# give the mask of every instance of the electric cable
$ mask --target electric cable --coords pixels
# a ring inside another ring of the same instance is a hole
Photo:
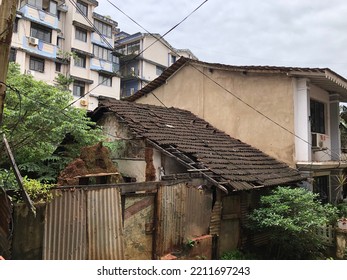
[[[142,26],[116,6],[112,3],[108,1],[108,2],[124,14],[139,26],[142,28],[156,39],[152,44],[145,49],[140,52],[134,57],[124,65],[121,67],[126,67],[131,61],[135,61],[137,57],[138,57],[146,51],[150,47],[165,36],[176,28],[187,19],[208,1],[209,0],[206,0],[203,2],[196,8],[183,19],[168,31],[162,36],[158,37],[153,34],[149,32]],[[81,14],[94,29],[97,30],[98,34],[105,40],[104,35],[100,33],[96,27],[83,13],[79,8],[74,0],[69,0],[75,8],[79,10]],[[106,80],[103,80],[103,81],[87,92],[69,104],[68,106],[71,106],[77,102],[81,99],[89,94],[104,82]],[[120,73],[122,69],[120,69],[113,74],[115,74]],[[110,48],[114,48],[111,45]]]
[[[191,66],[224,90],[253,110],[257,113],[261,115],[265,118],[294,136],[300,140],[312,146],[312,144],[296,134],[277,122],[266,115],[243,100],[238,96],[224,87],[219,83],[207,75],[199,69],[190,63]],[[173,30],[189,17],[192,14],[196,11],[203,5],[208,1],[205,1],[202,3],[193,11],[186,17],[168,31],[163,35],[158,38],[158,37],[154,35],[145,28],[135,20],[128,15],[118,7],[109,0],[107,0],[108,2],[127,17],[133,22],[156,39],[151,45],[142,51],[143,52],[146,50]],[[335,154],[340,157],[340,155],[330,149],[326,150],[321,151],[331,157]],[[167,107],[157,98],[152,91],[153,96],[163,105]],[[181,56],[174,50],[173,50],[176,55]],[[341,159],[339,157],[339,165],[341,164]],[[141,54],[139,54],[135,57],[137,57]],[[331,153],[327,152],[330,151]],[[320,156],[323,157],[324,155]]]

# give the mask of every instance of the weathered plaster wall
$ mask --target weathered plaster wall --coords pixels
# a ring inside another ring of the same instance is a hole
[[[293,82],[292,78],[278,75],[264,76],[260,74],[242,73],[236,73],[220,70],[188,66],[186,66],[168,80],[167,83],[154,91],[155,97],[150,94],[141,98],[135,102],[164,106],[155,98],[157,97],[168,107],[172,106],[188,110],[209,122],[214,126],[234,137],[243,141],[290,165],[295,167],[294,150],[294,136],[286,130],[294,131],[294,119],[293,115],[294,109]],[[245,100],[246,104],[238,99]]]

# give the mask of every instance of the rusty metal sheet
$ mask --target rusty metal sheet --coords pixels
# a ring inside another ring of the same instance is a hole
[[[43,253],[43,259],[50,260],[82,260],[87,259],[87,237],[85,227],[86,229],[86,201],[84,191],[81,189],[69,189],[62,191],[58,190],[54,191],[54,199],[46,206],[46,214],[44,238]]]
[[[266,194],[266,190],[260,189],[256,192],[242,193],[241,198],[241,227],[245,227],[248,221],[248,216],[252,210],[258,207],[261,195]],[[259,232],[255,233],[248,230],[243,232],[242,237],[242,248],[250,248],[256,246],[261,246],[267,244],[269,240],[270,233],[266,232],[259,233]]]
[[[97,189],[89,188],[84,189],[80,188],[73,188],[54,191],[54,200],[47,206],[46,213],[43,255],[44,259],[64,260],[109,259],[123,259],[123,237],[120,188],[100,188]]]
[[[10,201],[7,196],[6,192],[1,188],[0,189],[0,255],[2,255],[6,258],[10,258],[11,254],[10,252],[11,244],[11,229],[10,229],[12,213],[12,209]]]
[[[187,187],[185,183],[181,183],[173,186],[165,186],[161,188],[158,193],[158,225],[157,255],[161,255],[173,251],[185,244],[189,239],[210,233],[208,229],[212,210],[212,195],[204,190],[199,190],[193,187]]]
[[[184,239],[186,240],[208,234],[209,232],[209,226],[211,217],[212,209],[212,193],[206,190],[200,189],[193,187],[186,187],[186,193],[185,226],[186,230]]]
[[[87,190],[87,206],[86,210],[87,214],[88,255],[88,259],[95,260],[119,260],[124,259],[124,240],[123,235],[122,212],[120,190],[119,188],[103,188],[101,189]]]
[[[211,212],[210,230],[210,234],[213,235],[219,236],[220,234],[221,221],[222,203],[221,201],[216,201],[213,207],[212,214]]]
[[[160,208],[160,217],[158,217],[160,226],[158,234],[157,247],[157,251],[158,255],[163,255],[174,250],[178,247],[183,243],[184,233],[184,208],[185,204],[183,200],[183,191],[186,185],[182,184],[161,187],[159,191],[160,195],[159,203],[158,207]]]
[[[234,195],[232,196],[227,196],[223,198],[222,203],[222,218],[221,223],[219,243],[219,247],[218,251],[220,255],[228,251],[231,251],[237,249],[241,243],[241,233],[240,229],[241,219],[241,207],[240,202],[241,200],[240,195]]]

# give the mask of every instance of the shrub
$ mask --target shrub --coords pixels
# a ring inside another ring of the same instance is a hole
[[[261,197],[260,204],[260,208],[254,210],[249,217],[250,228],[255,231],[266,231],[270,234],[269,258],[278,259],[314,259],[323,258],[324,253],[326,248],[322,239],[317,233],[321,227],[336,220],[337,209],[330,204],[322,205],[319,201],[317,195],[307,190],[300,188],[278,187],[268,195]]]
[[[23,185],[31,200],[35,202],[47,202],[51,200],[53,196],[50,190],[51,186],[50,184],[41,183],[40,181],[33,179],[24,178]]]
[[[257,259],[255,255],[238,250],[234,250],[232,251],[226,252],[222,254],[221,259],[222,260],[248,260]]]
[[[347,203],[341,203],[337,205],[338,213],[339,217],[347,217]]]

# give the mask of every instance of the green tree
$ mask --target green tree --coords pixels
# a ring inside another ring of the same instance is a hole
[[[260,197],[260,207],[254,210],[249,217],[250,227],[254,230],[266,231],[270,234],[269,258],[280,259],[313,259],[322,258],[326,249],[322,238],[317,233],[322,226],[324,226],[336,218],[337,209],[329,204],[324,205],[319,202],[317,195],[303,188],[278,187],[268,195]]]
[[[1,129],[6,135],[10,145],[13,150],[18,165],[22,171],[30,177],[51,182],[55,180],[59,171],[64,168],[67,162],[78,155],[82,146],[94,144],[102,139],[101,129],[99,128],[87,117],[86,110],[76,108],[69,105],[73,98],[71,92],[61,90],[44,82],[35,80],[31,75],[20,74],[19,65],[10,63],[7,81],[8,85],[4,113],[3,123]],[[4,161],[7,157],[1,156],[1,165],[7,167]]]

